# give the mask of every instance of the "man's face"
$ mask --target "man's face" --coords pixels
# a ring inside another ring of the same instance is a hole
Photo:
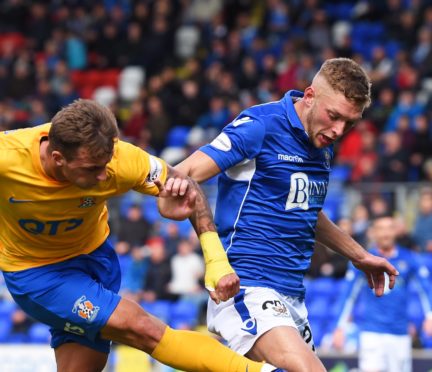
[[[105,181],[107,178],[106,164],[111,160],[111,156],[107,156],[102,158],[92,158],[90,150],[82,147],[78,149],[76,154],[73,159],[68,161],[65,158],[61,169],[62,175],[67,181],[82,189],[88,189],[98,184],[98,182]]]
[[[313,88],[307,88],[312,90],[306,93],[313,94],[311,106],[306,115],[306,119],[304,123],[305,129],[313,145],[318,148],[323,148],[332,144],[345,133],[352,128],[356,121],[360,119],[363,111],[363,107],[359,107],[346,99],[342,93],[334,92],[333,90],[325,91],[321,91],[318,95]]]
[[[376,245],[378,249],[386,251],[392,249],[394,246],[396,238],[396,228],[394,219],[390,217],[383,217],[375,220],[372,225],[371,232],[371,236]]]

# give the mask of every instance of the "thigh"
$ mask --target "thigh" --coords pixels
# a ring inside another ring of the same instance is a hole
[[[24,311],[34,318],[51,326],[52,339],[51,344],[55,349],[63,343],[76,342],[103,352],[109,353],[110,342],[99,339],[99,330],[105,325],[121,298],[116,293],[120,279],[120,273],[114,252],[110,249],[106,252],[102,249],[95,255],[85,255],[60,263],[12,273],[5,273],[5,281],[14,299]]]
[[[296,328],[283,326],[279,326],[271,329],[260,337],[255,343],[250,351],[245,355],[258,362],[264,360],[269,363],[278,367],[283,368],[289,371],[302,371],[306,372],[311,371],[317,372],[321,371],[325,371],[325,368],[317,356],[306,343]]]
[[[65,343],[55,349],[55,355],[57,366],[57,370],[63,372],[73,372],[77,371],[84,372],[97,372],[102,371],[106,364],[107,360],[108,354],[90,348],[76,343]]]
[[[295,303],[293,299],[286,298],[272,289],[256,287],[245,287],[240,290],[239,294],[232,299],[217,305],[210,300],[207,315],[207,321],[209,330],[220,335],[227,341],[230,348],[241,354],[246,354],[260,337],[270,330],[277,327],[290,327],[294,329],[296,333],[300,332],[313,348],[313,340],[307,320],[307,313],[304,303],[299,304]]]
[[[412,350],[411,338],[407,335],[387,335],[388,341],[386,345],[385,344],[387,357],[388,371],[391,372],[411,372],[412,368],[412,355],[411,348]]]

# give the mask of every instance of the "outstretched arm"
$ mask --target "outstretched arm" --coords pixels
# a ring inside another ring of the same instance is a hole
[[[376,296],[381,296],[384,292],[384,273],[387,273],[389,277],[389,287],[393,288],[396,277],[399,273],[388,261],[383,258],[373,255],[368,252],[346,233],[328,219],[326,215],[321,211],[318,216],[318,220],[316,228],[316,241],[321,244],[346,257],[351,260],[354,266],[365,273],[368,281],[369,287],[375,289]]]
[[[176,220],[189,218],[200,240],[206,265],[205,284],[210,293],[211,298],[217,303],[227,300],[236,294],[239,290],[239,279],[229,264],[226,254],[217,234],[213,220],[213,216],[204,193],[200,186],[193,179],[185,176],[174,168],[168,166],[168,172],[166,184],[162,185],[160,182],[156,183],[159,189],[158,207],[162,216]]]

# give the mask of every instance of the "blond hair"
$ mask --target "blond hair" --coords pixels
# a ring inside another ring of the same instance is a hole
[[[356,105],[364,108],[369,106],[371,102],[371,81],[364,69],[353,60],[346,58],[333,58],[325,61],[318,72],[316,76],[322,76],[335,91],[343,93],[347,100],[355,103]]]

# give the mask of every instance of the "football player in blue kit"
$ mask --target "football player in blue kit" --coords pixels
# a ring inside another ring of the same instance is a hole
[[[408,308],[410,297],[408,291],[408,286],[411,282],[415,281],[421,304],[425,315],[423,326],[426,333],[430,334],[432,330],[432,299],[429,270],[421,263],[421,259],[416,252],[411,251],[396,244],[396,228],[394,218],[390,215],[383,215],[374,218],[370,230],[373,243],[371,252],[387,259],[396,267],[400,274],[392,291],[385,289],[383,297],[377,298],[366,286],[361,272],[352,267],[347,271],[346,279],[347,284],[336,305],[337,321],[336,329],[333,335],[334,348],[341,349],[344,345],[344,331],[351,315],[354,304],[362,303],[367,311],[367,315],[355,321],[359,329],[359,367],[361,371],[410,372],[412,368],[411,338],[408,332]]]
[[[305,289],[302,281],[309,266],[315,243],[320,243],[347,257],[366,274],[370,286],[374,287],[378,296],[382,295],[384,286],[384,273],[389,274],[390,288],[394,285],[397,270],[383,258],[370,254],[328,219],[322,211],[328,185],[333,151],[333,143],[353,126],[362,116],[363,111],[370,103],[370,80],[362,68],[351,59],[337,58],[326,61],[304,92],[289,90],[281,100],[251,107],[240,113],[213,142],[202,147],[178,165],[177,169],[200,182],[204,181],[220,173],[215,218],[218,231],[231,264],[240,278],[241,291],[233,298],[221,303],[209,302],[207,318],[209,329],[221,335],[232,349],[255,360],[263,360],[290,371],[324,371],[324,367],[314,352],[313,339],[304,302]],[[175,193],[178,186],[174,179],[168,179],[166,188]]]

